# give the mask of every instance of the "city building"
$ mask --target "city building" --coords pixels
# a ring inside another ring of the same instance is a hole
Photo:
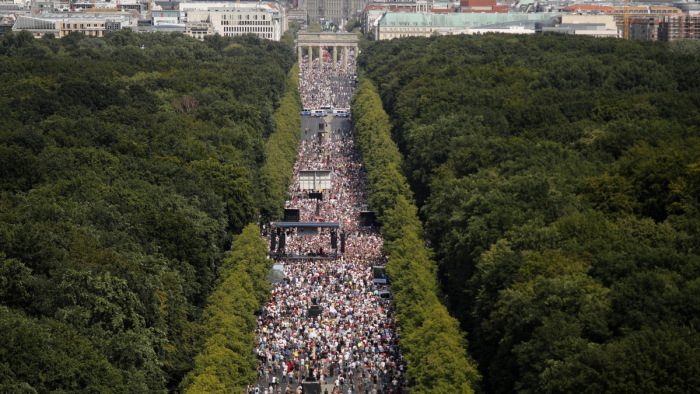
[[[63,10],[68,11],[93,10],[99,12],[104,12],[109,10],[116,11],[123,11],[132,10],[141,14],[144,19],[146,18],[148,10],[148,2],[141,0],[133,0],[107,1],[101,0],[97,1],[87,0],[74,0],[66,3],[62,6]]]
[[[684,3],[675,3],[671,4],[672,6],[680,9],[682,13],[688,14],[691,15],[699,15],[700,13],[700,3],[696,2],[688,2]]]
[[[665,15],[661,16],[659,21],[658,38],[661,41],[669,41],[686,38],[691,39],[700,39],[700,15],[679,14],[681,15]]]
[[[673,14],[669,15],[652,15],[633,18],[629,19],[629,38],[638,40],[665,41],[671,41],[684,38],[691,39],[700,39],[700,14]]]
[[[371,1],[369,0],[306,0],[304,3],[306,8],[309,20],[318,22],[323,21],[334,21],[340,25],[345,23],[350,19],[359,17],[364,9]]]
[[[65,13],[51,14],[48,13],[44,14],[30,14],[18,16],[11,30],[15,32],[25,30],[31,32],[36,38],[40,38],[47,34],[52,34],[57,38],[62,37],[74,32],[78,32],[93,37],[103,37],[107,32],[116,31],[125,27],[132,27],[136,25],[136,21],[131,14],[127,13],[113,14],[101,14]]]
[[[615,6],[613,13],[616,15],[621,15],[621,16],[625,14],[625,9],[627,8],[627,12],[630,16],[645,15],[656,15],[677,14],[681,14],[682,10],[679,8],[671,6],[632,6],[626,7],[622,6]]]
[[[183,24],[174,24],[170,25],[166,24],[159,24],[157,25],[144,25],[138,26],[135,30],[135,32],[140,33],[173,33],[175,32],[184,34],[186,30],[186,26]]]
[[[13,26],[15,21],[14,17],[10,16],[0,16],[0,35],[1,35],[8,31],[11,31],[12,27]]]
[[[375,40],[380,40],[413,36],[428,37],[433,35],[438,31],[442,34],[450,34],[450,31],[457,32],[467,29],[477,28],[508,29],[512,26],[520,27],[534,31],[536,22],[542,21],[562,14],[554,13],[453,13],[449,14],[431,13],[385,12],[378,21],[375,31]]]
[[[461,0],[459,8],[460,12],[467,13],[507,13],[511,11],[508,5],[498,5],[496,0]]]
[[[417,11],[415,2],[376,2],[367,5],[364,9],[361,16],[361,30],[364,35],[376,28],[379,19],[385,12],[415,12]]]
[[[607,6],[584,4],[576,4],[572,5],[569,5],[564,8],[563,11],[581,15],[598,15],[603,14],[608,15],[612,15],[615,13],[615,9],[611,6]]]
[[[307,18],[308,18],[307,14],[306,9],[292,9],[287,11],[287,17],[288,21],[296,20],[299,24],[304,25],[307,23]]]
[[[599,37],[619,37],[619,32],[613,15],[563,15],[556,19],[552,26],[542,26],[541,32],[551,32],[567,34],[584,35]]]
[[[654,23],[650,26],[646,26],[650,17],[654,16],[671,15],[679,15],[683,12],[679,7],[664,5],[642,6],[613,6],[582,4],[567,5],[562,11],[580,15],[613,15],[619,32],[624,32],[625,15],[627,17],[630,28],[629,33],[629,38],[638,37],[656,37],[655,29],[658,27],[658,23]]]
[[[191,22],[186,24],[185,30],[185,34],[189,36],[193,37],[199,40],[204,40],[204,37],[215,34],[214,33],[213,25],[209,22]]]
[[[185,33],[201,40],[209,34],[218,34],[222,36],[235,36],[250,33],[255,34],[262,38],[276,41],[280,40],[282,35],[287,28],[287,21],[284,9],[278,2],[243,2],[239,3],[225,2],[189,2],[180,4],[181,21],[186,23]]]
[[[656,17],[649,17],[645,18],[633,18],[629,19],[629,39],[638,40],[645,40],[654,41],[658,40],[660,18]]]
[[[556,12],[561,11],[556,3],[552,2],[548,2],[537,0],[514,0],[510,7],[512,12],[529,13],[550,12]]]
[[[0,8],[2,8],[13,5],[13,6],[20,7],[28,6],[28,1],[26,0],[0,0]]]
[[[176,25],[180,24],[180,10],[171,10],[157,9],[151,11],[151,17],[152,25],[156,26],[163,25]]]
[[[508,25],[510,26],[498,27],[468,28],[458,29],[436,29],[433,34],[436,36],[451,35],[458,35],[463,34],[470,35],[491,33],[512,34],[533,34],[537,31],[533,29],[522,25]]]

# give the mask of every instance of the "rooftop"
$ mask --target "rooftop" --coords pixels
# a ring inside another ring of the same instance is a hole
[[[379,22],[379,25],[383,27],[404,26],[408,27],[419,26],[452,27],[474,27],[524,21],[538,21],[562,15],[558,13],[457,13],[453,14],[429,13],[386,12]]]
[[[179,9],[183,11],[196,10],[234,11],[239,10],[245,11],[258,10],[265,10],[280,9],[280,4],[276,1],[257,2],[257,1],[229,2],[203,1],[197,1],[195,2],[179,2]]]
[[[81,13],[44,13],[32,15],[21,15],[20,18],[35,19],[37,20],[69,22],[103,22],[107,19],[112,20],[120,20],[118,21],[129,20],[132,14],[124,12],[125,13],[106,13],[102,14],[98,13],[87,14]]]

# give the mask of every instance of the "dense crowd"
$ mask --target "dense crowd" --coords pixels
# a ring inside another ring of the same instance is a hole
[[[301,77],[300,80],[300,92],[304,109],[318,109],[322,107],[345,108],[349,108],[355,85],[354,50],[348,49],[348,68],[342,69],[342,61],[339,61],[334,71],[332,62],[327,59],[322,62],[317,58],[312,61],[311,67],[309,67],[308,57],[305,57],[300,66]]]
[[[301,221],[316,221],[315,217],[322,217],[325,222],[339,222],[342,231],[352,229],[358,226],[359,210],[366,206],[368,185],[366,176],[354,147],[351,131],[338,129],[320,143],[315,140],[308,139],[301,142],[299,148],[299,157],[293,168],[295,181],[290,190],[289,197],[286,203],[286,208],[299,208]],[[308,191],[302,190],[298,180],[300,172],[306,170],[331,170],[332,188],[324,192],[324,197],[322,201],[308,198]]]
[[[276,261],[284,265],[284,280],[275,286],[270,299],[259,316],[257,331],[258,383],[250,388],[250,392],[267,393],[300,392],[302,381],[320,382],[323,393],[401,393],[406,386],[403,359],[399,351],[399,340],[389,302],[380,296],[386,289],[384,284],[374,283],[372,267],[386,264],[381,252],[383,241],[376,228],[360,226],[359,213],[367,204],[367,180],[354,147],[351,130],[336,129],[321,142],[315,138],[302,141],[299,146],[298,159],[294,167],[294,183],[291,187],[286,207],[300,209],[300,221],[305,222],[319,221],[340,223],[338,229],[323,228],[315,235],[307,235],[296,229],[286,229],[286,254],[297,258]],[[300,84],[307,94],[304,103],[309,105],[328,91],[352,94],[352,90],[345,91],[352,73],[334,79],[313,70],[303,70]],[[324,192],[320,200],[309,198],[308,191],[300,188],[299,171],[314,169],[332,171],[332,189]],[[331,230],[345,236],[344,253],[339,253],[340,244],[331,249]],[[308,257],[318,256],[320,251],[328,251],[323,259]],[[313,91],[313,98],[307,95]]]

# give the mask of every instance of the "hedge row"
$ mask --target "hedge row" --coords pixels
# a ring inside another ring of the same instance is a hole
[[[370,203],[382,225],[382,231],[385,242],[384,252],[390,256],[386,269],[391,283],[397,323],[401,331],[401,348],[407,363],[407,376],[412,392],[449,392],[472,393],[480,378],[474,362],[467,354],[467,344],[464,333],[460,331],[458,322],[450,316],[445,306],[439,302],[436,275],[436,265],[432,258],[432,253],[423,240],[421,223],[417,215],[417,209],[405,177],[401,173],[402,155],[391,138],[389,118],[383,109],[381,100],[372,83],[363,78],[352,100],[355,140],[370,181]]]
[[[227,252],[219,271],[216,289],[211,295],[201,320],[199,340],[202,344],[202,350],[195,359],[195,366],[185,378],[181,386],[187,392],[241,392],[250,384],[255,383],[257,366],[254,356],[256,318],[254,312],[269,298],[270,286],[266,278],[273,261],[267,258],[267,246],[255,224],[250,224],[234,240],[232,250]],[[288,74],[283,98],[273,116],[276,126],[276,132],[271,134],[265,145],[265,162],[260,172],[260,215],[263,223],[281,216],[288,188],[293,176],[292,170],[296,157],[301,127],[299,114],[301,102],[298,90],[298,66],[294,66]]]
[[[277,132],[271,135],[265,145],[265,162],[260,172],[260,215],[263,223],[281,218],[289,187],[293,178],[292,170],[296,159],[301,130],[301,120],[299,114],[302,108],[301,100],[298,90],[299,81],[298,77],[299,69],[297,64],[290,71],[287,78],[284,95],[273,117],[277,127]]]
[[[187,392],[195,393],[232,392],[241,392],[250,384],[255,382],[257,365],[254,356],[256,318],[254,314],[269,292],[269,285],[266,279],[272,260],[267,259],[267,246],[260,236],[259,229],[256,225],[250,224],[235,238],[232,251],[228,251],[220,269],[220,275],[216,289],[209,299],[208,304],[203,313],[200,336],[202,349],[195,359],[193,369],[182,382],[182,388]]]

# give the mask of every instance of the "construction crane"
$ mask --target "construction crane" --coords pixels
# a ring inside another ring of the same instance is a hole
[[[624,0],[623,15],[622,14],[623,26],[623,39],[629,39],[630,18],[631,14],[630,5],[630,0]],[[639,0],[634,0],[633,6],[637,7],[639,4]],[[614,1],[613,4],[614,7]]]
[[[153,0],[148,0],[148,19],[150,22],[151,18],[151,14],[153,7]]]
[[[625,0],[624,4],[623,25],[623,38],[625,39],[629,39],[629,14],[630,16],[629,7],[629,0]]]

